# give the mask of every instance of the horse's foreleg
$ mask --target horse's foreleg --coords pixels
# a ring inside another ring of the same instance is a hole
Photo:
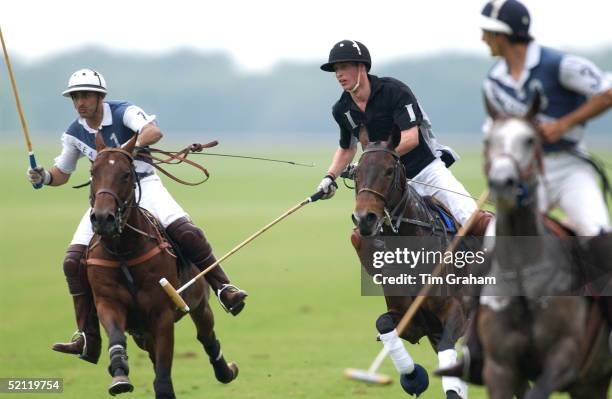
[[[501,364],[489,357],[485,361],[485,366],[483,370],[483,377],[490,399],[511,399],[515,394],[517,387],[521,385],[520,381],[521,379],[516,374],[516,372],[512,366],[507,364]]]
[[[396,327],[398,319],[394,317],[391,311],[380,316],[376,322],[376,328],[380,334],[380,338],[390,357],[394,364],[396,369],[400,375],[400,383],[402,387],[408,394],[418,396],[428,388],[429,382],[428,376],[426,370],[420,365],[415,363],[405,348],[403,343],[397,333]]]
[[[526,396],[526,399],[541,399],[548,398],[551,393],[566,386],[578,377],[580,358],[578,346],[572,337],[566,337],[559,342],[544,363],[543,371],[535,382],[532,388]]]
[[[126,349],[127,345],[125,333],[126,323],[126,311],[120,304],[110,303],[99,300],[96,304],[98,311],[100,320],[107,333],[109,340],[109,346],[110,364],[108,370],[112,378],[111,384],[109,387],[109,393],[113,396],[120,393],[129,392],[133,391],[133,386],[128,378],[129,370],[127,353]]]
[[[175,396],[171,378],[171,372],[173,356],[174,336],[174,312],[169,309],[159,314],[151,328],[154,344],[154,354],[155,358],[154,365],[155,372],[154,387],[156,399],[174,399]]]
[[[457,353],[455,349],[455,344],[461,334],[465,320],[465,316],[459,304],[456,301],[443,325],[443,332],[440,340],[437,345],[436,350],[438,355],[439,365],[439,369],[444,369],[453,365],[457,362]],[[466,399],[468,394],[468,388],[466,383],[457,377],[450,377],[444,376],[442,379],[442,385],[443,389],[446,394],[447,399],[461,398]]]
[[[217,339],[214,330],[214,317],[209,305],[207,302],[203,301],[199,306],[190,313],[197,330],[197,338],[202,344],[209,358],[211,364],[214,370],[216,379],[220,382],[226,384],[234,380],[238,374],[238,366],[233,362],[229,364],[225,361],[221,348],[220,343]]]

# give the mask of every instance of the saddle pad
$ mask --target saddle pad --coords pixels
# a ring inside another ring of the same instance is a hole
[[[451,234],[457,233],[458,229],[458,225],[453,216],[441,205],[437,204],[435,200],[426,201],[426,202],[430,209],[437,214],[444,225],[447,232]]]

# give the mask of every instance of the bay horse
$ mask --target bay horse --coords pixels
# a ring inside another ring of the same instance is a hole
[[[541,140],[534,118],[539,109],[540,99],[537,93],[525,117],[509,117],[496,114],[490,104],[486,106],[495,121],[485,139],[486,176],[496,203],[496,235],[490,274],[497,277],[497,284],[483,288],[476,324],[484,355],[483,379],[491,399],[507,399],[513,396],[535,399],[547,398],[555,391],[566,391],[575,399],[606,399],[612,375],[612,357],[607,346],[608,329],[596,304],[581,294],[575,241],[553,236],[546,227],[543,215],[539,212],[537,190],[541,180]],[[528,381],[534,381],[530,390]]]
[[[95,234],[87,250],[87,277],[91,286],[98,315],[109,339],[110,364],[108,370],[112,378],[108,391],[112,395],[133,391],[133,386],[128,378],[129,371],[126,343],[126,331],[131,333],[137,345],[148,353],[154,367],[155,377],[153,384],[156,398],[163,399],[175,398],[171,375],[174,345],[174,325],[184,314],[178,310],[157,282],[164,276],[174,287],[196,275],[198,270],[191,264],[184,264],[177,269],[177,258],[163,234],[163,230],[150,213],[139,207],[140,184],[133,163],[133,153],[137,136],[135,135],[120,148],[106,146],[101,135],[96,134],[97,155],[91,169],[91,191],[90,196],[92,224]],[[204,279],[200,279],[185,294],[184,298],[191,310],[190,315],[196,327],[197,337],[208,355],[218,381],[228,383],[237,377],[238,369],[235,363],[226,364],[215,335],[213,314],[208,302],[210,289]]]
[[[395,236],[404,243],[424,237],[436,250],[445,251],[452,238],[445,225],[414,188],[407,184],[405,169],[395,149],[399,143],[400,135],[397,131],[388,141],[366,143],[355,173],[356,206],[352,218],[357,227],[353,231],[351,239],[366,273],[373,277],[376,272],[372,264],[372,253],[375,249],[377,240]],[[451,365],[456,359],[455,344],[458,338],[462,336],[466,325],[466,313],[459,295],[438,295],[427,296],[413,321],[400,337],[415,345],[425,335],[429,340],[433,349],[438,354],[440,365]],[[379,333],[383,334],[393,330],[412,302],[415,297],[383,288],[388,312],[379,317],[376,324]],[[427,372],[417,364],[415,370],[425,375],[413,375],[401,374],[400,381],[404,390],[410,394],[419,395],[427,388]],[[455,377],[444,377],[442,383],[447,398],[467,398],[467,384]]]

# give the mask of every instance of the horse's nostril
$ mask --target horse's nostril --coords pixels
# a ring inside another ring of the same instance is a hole
[[[514,178],[510,177],[508,177],[505,182],[505,185],[508,187],[514,186],[515,185],[515,181]]]
[[[365,218],[368,223],[372,223],[376,222],[377,218],[376,214],[369,212],[368,214],[367,212],[366,218]]]
[[[108,214],[106,217],[106,222],[109,223],[114,223],[115,219],[114,215],[112,214]]]

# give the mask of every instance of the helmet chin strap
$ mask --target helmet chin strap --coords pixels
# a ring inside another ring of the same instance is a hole
[[[348,90],[352,95],[354,93],[359,89],[360,85],[360,78],[361,74],[359,72],[357,82],[353,88]]]
[[[356,82],[355,86],[351,89],[347,90],[349,93],[354,94],[360,87],[361,68],[362,64],[365,68],[365,65],[361,63],[359,63],[358,66],[359,69],[357,82]]]

